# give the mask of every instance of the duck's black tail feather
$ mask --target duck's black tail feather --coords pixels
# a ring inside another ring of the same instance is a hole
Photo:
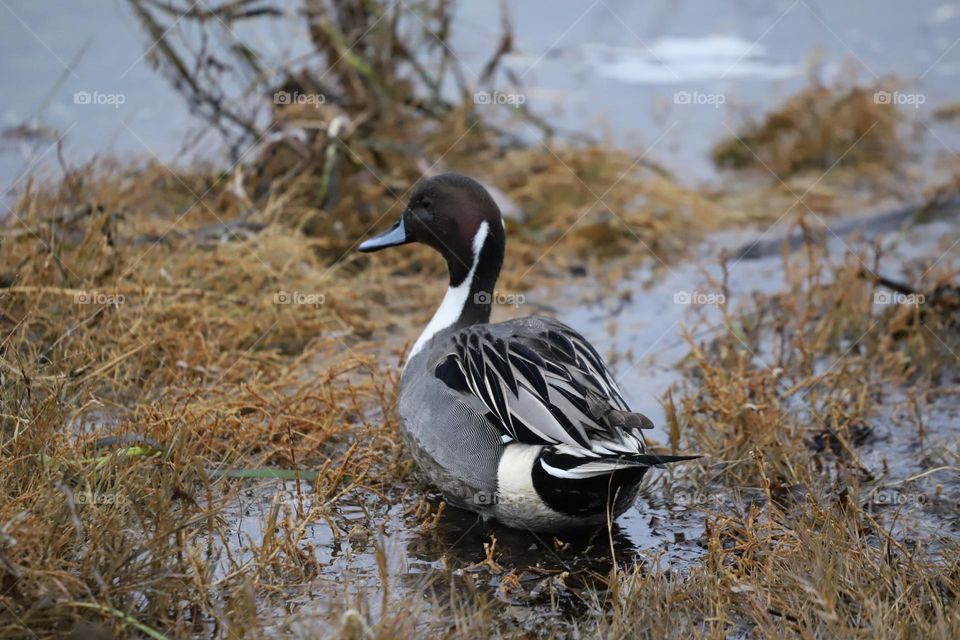
[[[701,456],[680,456],[651,454],[647,453],[629,454],[620,454],[601,457],[588,457],[566,453],[559,453],[549,448],[541,452],[541,465],[544,471],[552,476],[565,479],[576,479],[589,478],[608,475],[617,471],[624,471],[630,469],[643,469],[651,467],[659,467],[669,463],[696,459]]]
[[[658,466],[670,463],[693,460],[703,457],[699,455],[678,456],[674,455],[663,455],[646,453],[644,454],[637,454],[630,456],[630,460],[644,465],[653,466]]]

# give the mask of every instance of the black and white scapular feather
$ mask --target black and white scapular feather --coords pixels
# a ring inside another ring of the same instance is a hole
[[[441,305],[413,347],[401,378],[399,408],[403,437],[421,472],[443,492],[447,501],[515,527],[544,531],[603,524],[632,506],[643,476],[650,467],[697,457],[656,455],[648,451],[641,431],[654,427],[650,419],[629,409],[608,367],[592,345],[573,329],[553,319],[533,316],[490,325],[489,320],[494,289],[503,261],[506,235],[499,210],[485,189],[474,180],[455,174],[442,174],[419,184],[400,220],[387,231],[359,245],[362,252],[418,241],[433,247],[446,258],[451,281]]]

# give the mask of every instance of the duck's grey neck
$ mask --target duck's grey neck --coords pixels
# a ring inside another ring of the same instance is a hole
[[[479,227],[472,244],[472,263],[466,273],[462,262],[450,263],[458,257],[447,258],[450,275],[450,283],[443,300],[432,318],[410,351],[407,363],[438,333],[448,328],[457,329],[475,324],[489,322],[494,289],[502,265],[504,242],[503,229],[492,229],[485,220]]]

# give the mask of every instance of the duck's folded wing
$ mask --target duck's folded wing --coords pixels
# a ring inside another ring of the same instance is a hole
[[[612,456],[640,454],[646,450],[640,430],[654,426],[646,417],[630,411],[602,358],[582,336],[557,321],[541,318],[527,318],[521,321],[465,328],[452,337],[449,351],[436,367],[434,374],[449,387],[478,401],[486,410],[488,419],[499,431],[503,442],[558,445],[561,449],[568,447],[578,455]]]

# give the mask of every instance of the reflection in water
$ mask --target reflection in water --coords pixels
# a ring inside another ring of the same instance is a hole
[[[618,561],[633,562],[637,556],[636,546],[618,524],[614,523],[609,535],[607,529],[573,531],[557,535],[507,528],[493,521],[484,521],[474,513],[454,508],[446,508],[434,527],[426,528],[410,538],[406,549],[409,557],[432,562],[441,554],[450,566],[469,567],[483,564],[487,559],[486,546],[495,545],[490,550],[488,568],[494,568],[494,563],[500,563],[520,571],[530,571],[545,575],[552,573],[577,572],[585,569],[605,575],[612,567],[610,553],[612,544]]]
[[[408,594],[422,592],[431,602],[452,603],[468,594],[480,594],[523,610],[513,612],[523,618],[541,619],[545,616],[575,616],[594,601],[592,593],[603,597],[615,565],[619,571],[630,570],[638,564],[663,567],[676,563],[681,571],[703,552],[698,543],[703,533],[702,514],[683,508],[671,513],[667,505],[655,506],[642,497],[635,507],[608,528],[589,529],[554,535],[508,528],[491,521],[484,522],[477,514],[454,508],[445,509],[435,524],[410,533],[403,550],[410,565],[401,580],[401,589]],[[439,504],[439,496],[431,496],[433,505]]]
[[[519,620],[572,616],[582,612],[591,600],[590,592],[604,592],[615,561],[620,566],[632,565],[640,559],[639,550],[627,532],[615,523],[609,531],[605,528],[566,533],[560,536],[507,528],[492,521],[485,522],[475,514],[454,508],[444,510],[434,525],[415,532],[407,539],[405,553],[413,567],[401,577],[401,589],[407,593],[423,593],[426,601],[452,606],[466,598],[482,597],[504,603]]]

